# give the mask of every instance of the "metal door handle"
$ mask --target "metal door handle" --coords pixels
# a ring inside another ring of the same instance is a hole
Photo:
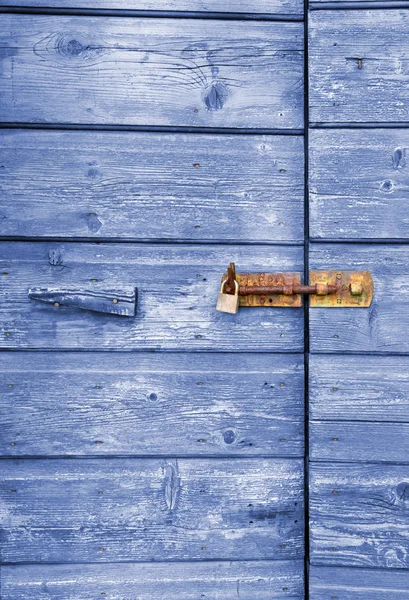
[[[68,288],[30,288],[28,294],[31,299],[51,304],[57,308],[61,306],[68,306],[90,311],[121,316],[132,317],[136,315],[137,288],[128,288],[120,291],[116,290],[83,290]]]

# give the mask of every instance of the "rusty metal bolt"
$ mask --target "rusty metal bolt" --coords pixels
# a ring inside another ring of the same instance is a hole
[[[328,284],[326,283],[316,283],[316,294],[322,296],[324,296],[328,294]]]
[[[358,282],[352,282],[350,285],[350,290],[352,295],[354,296],[358,296],[362,295],[363,291],[363,287],[362,283]]]

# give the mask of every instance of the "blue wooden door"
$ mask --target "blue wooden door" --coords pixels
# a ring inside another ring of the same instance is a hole
[[[221,275],[232,260],[244,271],[304,272],[303,8],[299,0],[161,1],[89,1],[20,0],[20,8],[3,8],[0,20],[2,62],[1,137],[1,345],[4,350],[0,370],[2,435],[1,440],[2,600],[188,599],[304,599],[304,378],[304,309],[246,309],[233,316],[214,311]],[[137,287],[136,315],[132,310]]]
[[[407,149],[408,145],[408,11],[375,3],[371,11],[354,1],[347,11],[334,1],[330,7],[315,2],[309,16],[310,128],[309,132],[310,194],[310,264],[311,268],[369,269],[375,281],[375,296],[371,308],[363,310],[310,311],[310,490],[310,532],[311,546],[310,597],[315,600],[375,598],[379,600],[409,599],[409,477],[408,330],[409,230]]]

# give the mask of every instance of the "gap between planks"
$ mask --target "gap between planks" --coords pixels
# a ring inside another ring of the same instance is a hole
[[[12,122],[2,121],[0,124],[0,129],[21,129],[44,130],[107,131],[143,132],[152,133],[195,134],[215,134],[219,135],[224,134],[228,135],[232,134],[239,135],[302,136],[304,135],[304,129],[235,128],[205,127],[173,126],[135,125],[129,124],[125,125],[117,124],[86,124],[64,123],[44,123],[40,124],[27,122]]]
[[[405,121],[400,122],[309,122],[309,129],[405,129],[409,128],[409,122]]]
[[[311,2],[308,8],[312,11],[319,10],[355,10],[378,9],[383,10],[405,8],[409,8],[409,2],[405,1],[392,1],[388,2],[382,1],[378,2],[374,1],[364,2],[360,1],[340,2]]]
[[[266,21],[303,22],[303,15],[279,14],[212,12],[184,11],[158,11],[123,9],[103,9],[59,8],[8,6],[0,6],[0,14],[29,14],[51,16],[84,16],[107,17],[154,18],[193,19],[209,20]]]

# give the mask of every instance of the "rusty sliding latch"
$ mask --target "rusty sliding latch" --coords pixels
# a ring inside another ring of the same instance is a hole
[[[308,295],[310,307],[352,308],[357,307],[369,307],[372,301],[374,289],[372,277],[369,271],[347,271],[343,270],[315,271],[310,271],[310,281],[308,285],[302,284],[302,273],[236,273],[235,264],[231,263],[227,271],[223,276],[221,292],[228,295],[237,293],[237,283],[238,285],[239,306],[246,307],[301,307],[303,302],[303,295]]]

